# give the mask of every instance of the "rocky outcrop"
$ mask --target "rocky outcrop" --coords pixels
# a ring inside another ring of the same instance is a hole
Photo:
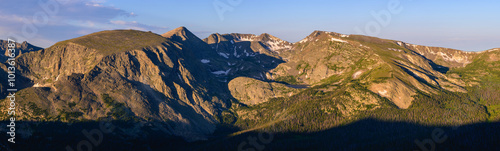
[[[284,97],[288,97],[298,92],[298,89],[292,88],[280,83],[272,82],[266,82],[250,78],[242,77],[238,77],[229,82],[228,87],[231,92],[232,96],[239,100],[242,103],[248,105],[255,105],[266,102],[271,98]]]

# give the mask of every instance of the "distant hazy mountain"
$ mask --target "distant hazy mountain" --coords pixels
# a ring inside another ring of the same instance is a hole
[[[41,50],[42,48],[35,46],[34,46],[29,43],[25,41],[22,43],[15,43],[16,45],[15,49],[16,49],[15,55],[17,56],[20,54],[29,52],[34,51]],[[6,40],[0,40],[0,62],[4,62],[7,60],[8,56],[8,41]]]

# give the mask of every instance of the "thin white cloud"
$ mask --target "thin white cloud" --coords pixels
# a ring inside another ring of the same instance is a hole
[[[16,15],[10,15],[0,14],[0,20],[2,20],[4,22],[18,23],[22,23],[24,21],[22,20],[26,20],[24,18]]]
[[[126,28],[140,30],[157,29],[167,29],[167,27],[155,26],[142,24],[137,22],[138,21],[132,21],[116,20],[112,20],[109,22],[115,26],[113,27]]]
[[[56,4],[57,9],[53,12],[47,12],[42,5],[39,5],[39,0],[17,0],[2,2],[2,6],[23,6],[21,7],[5,7],[0,10],[0,33],[7,33],[1,35],[16,35],[19,40],[26,41],[42,47],[47,47],[51,45],[55,42],[77,37],[87,34],[103,30],[122,29],[133,29],[147,31],[155,31],[164,30],[167,28],[143,24],[133,21],[126,21],[134,18],[137,14],[111,6],[105,6],[105,0],[47,0],[41,1]],[[54,10],[54,4],[48,8]],[[5,39],[9,37],[0,37],[0,39]],[[33,28],[27,28],[28,26]],[[25,33],[30,33],[29,35]]]
[[[128,21],[118,20],[114,20],[110,21],[110,23],[118,25],[124,25],[133,24],[137,24],[137,22],[136,21],[126,22]]]

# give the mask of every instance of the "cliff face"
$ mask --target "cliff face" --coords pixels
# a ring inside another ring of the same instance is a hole
[[[184,137],[188,140],[195,140],[202,139],[215,130],[219,108],[227,107],[227,103],[218,99],[216,93],[208,89],[210,79],[204,73],[200,73],[201,62],[193,61],[192,53],[184,49],[184,45],[152,33],[136,31],[105,31],[87,36],[62,42],[41,51],[24,54],[17,58],[18,66],[22,75],[32,80],[34,85],[19,92],[21,105],[28,108],[21,108],[18,115],[20,120],[32,120],[37,117],[46,119],[81,120],[96,120],[107,117],[111,117],[116,120],[169,123],[164,127],[171,134]],[[111,41],[107,45],[101,46],[92,41],[98,39],[101,43],[104,36],[104,41]],[[127,44],[127,46],[113,44]],[[36,106],[36,110],[29,109]]]
[[[243,77],[239,77],[234,79],[229,82],[228,86],[232,96],[239,100],[242,103],[249,105],[254,105],[262,103],[267,101],[272,98],[284,97],[288,97],[296,94],[299,90],[285,85],[280,83],[272,82],[266,82],[250,78]]]

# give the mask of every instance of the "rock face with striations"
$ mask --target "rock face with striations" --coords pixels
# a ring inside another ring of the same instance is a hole
[[[227,107],[227,103],[218,98],[210,88],[210,78],[203,72],[195,72],[202,70],[202,63],[195,60],[190,46],[174,41],[180,39],[187,40],[202,41],[196,37],[184,37],[185,33],[190,33],[186,28],[174,29],[176,37],[163,37],[154,33],[131,30],[124,30],[104,31],[57,43],[52,47],[39,51],[22,54],[17,60],[19,69],[22,75],[32,80],[34,85],[18,92],[23,105],[28,107],[19,112],[19,119],[29,120],[38,117],[49,119],[79,119],[94,120],[111,117],[115,120],[168,123],[162,127],[167,133],[183,137],[188,140],[196,140],[203,139],[214,131],[220,109]],[[28,109],[31,104],[35,104],[36,110]]]
[[[267,101],[272,98],[283,97],[288,97],[298,92],[298,90],[294,88],[289,87],[283,84],[274,82],[266,82],[255,79],[244,77],[238,77],[229,82],[228,87],[231,92],[232,96],[239,100],[241,102],[247,105],[254,105],[262,103]]]

